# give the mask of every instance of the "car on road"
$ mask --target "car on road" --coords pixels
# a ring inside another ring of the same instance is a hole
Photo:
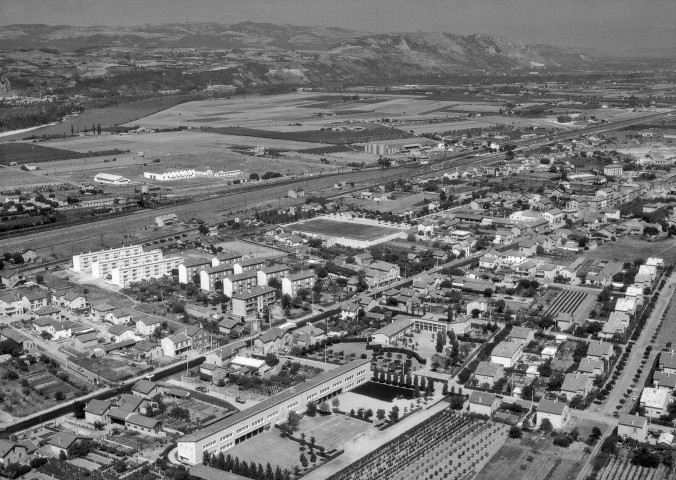
[[[197,386],[199,387],[195,387],[195,390],[199,392],[206,393],[207,393],[207,389],[206,388],[202,386]]]
[[[235,401],[238,403],[243,404],[247,402],[241,397],[236,397]]]

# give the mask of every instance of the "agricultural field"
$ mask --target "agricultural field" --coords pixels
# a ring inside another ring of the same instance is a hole
[[[604,468],[600,470],[596,478],[599,480],[664,480],[668,478],[669,473],[662,465],[658,468],[649,468],[632,465],[629,461],[619,458],[612,458]]]
[[[567,449],[554,446],[549,442],[545,443],[541,441],[537,442],[532,439],[524,437],[523,439],[509,439],[489,462],[478,474],[474,479],[479,480],[492,480],[500,478],[507,478],[511,480],[526,480],[535,479],[566,480],[576,477],[586,458],[582,451],[586,445],[582,442],[577,442]]]
[[[12,192],[23,187],[52,184],[55,185],[62,182],[60,179],[46,176],[40,173],[27,172],[14,167],[10,168],[4,167],[0,167],[0,191],[8,192]]]
[[[320,218],[310,220],[287,225],[286,227],[290,230],[304,233],[343,237],[364,240],[372,240],[402,231],[400,229],[385,227],[339,221]]]
[[[23,133],[0,137],[0,142],[20,140],[30,136],[41,137],[45,135],[71,135],[71,124],[75,130],[84,130],[85,126],[88,130],[93,125],[111,126],[131,122],[190,100],[196,97],[189,95],[174,95],[147,99],[123,103],[103,108],[95,108],[84,112],[76,116],[65,119],[60,123],[46,126]]]
[[[99,375],[104,379],[110,382],[116,382],[139,375],[146,367],[145,363],[136,363],[126,358],[115,355],[108,355],[104,358],[90,358],[85,356],[77,357],[70,357],[71,362],[91,372]]]
[[[649,242],[637,238],[625,237],[613,242],[609,242],[596,249],[585,252],[584,257],[602,260],[613,260],[623,263],[627,261],[632,261],[637,258],[659,257],[664,259],[665,264],[670,264],[676,262],[676,239],[666,239],[653,242]]]
[[[584,316],[593,307],[595,300],[595,295],[584,291],[573,290],[567,289],[563,289],[551,302],[545,313],[555,318],[560,313],[569,313],[575,318]]]

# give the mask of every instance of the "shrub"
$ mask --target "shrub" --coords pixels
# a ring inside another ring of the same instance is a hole
[[[571,440],[567,437],[558,437],[554,439],[553,444],[564,448],[568,448],[571,443]]]

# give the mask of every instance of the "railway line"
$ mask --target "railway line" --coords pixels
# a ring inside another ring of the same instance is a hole
[[[441,154],[427,165],[406,165],[382,169],[371,169],[341,173],[290,178],[270,184],[255,183],[243,185],[235,190],[217,191],[207,195],[188,198],[176,205],[166,205],[153,209],[137,211],[124,216],[91,221],[85,224],[57,226],[52,228],[18,232],[16,236],[0,240],[0,250],[9,250],[29,246],[37,250],[51,248],[53,253],[56,246],[77,245],[88,244],[92,240],[107,237],[107,244],[120,244],[124,241],[125,235],[152,223],[155,216],[170,212],[184,218],[199,217],[214,223],[222,222],[227,212],[257,208],[274,208],[290,188],[301,188],[331,198],[360,191],[381,183],[405,179],[410,179],[448,169],[490,164],[502,157],[504,153],[490,153],[479,156],[474,153],[462,153],[453,155]],[[515,140],[516,151],[536,148],[555,142],[593,133],[603,133],[634,125],[653,122],[671,117],[673,112],[664,112],[602,125],[530,139]],[[340,182],[354,183],[354,188],[343,189],[333,193],[333,185]],[[48,264],[58,265],[59,261],[55,261]]]

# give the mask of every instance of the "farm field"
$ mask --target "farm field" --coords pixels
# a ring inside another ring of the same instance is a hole
[[[667,478],[668,473],[663,466],[656,469],[637,466],[632,464],[626,460],[616,458],[612,458],[604,468],[599,473],[597,477],[600,480],[662,480]]]
[[[0,167],[0,190],[5,191],[12,191],[23,186],[60,183],[60,179],[45,176],[38,173],[29,172],[14,168],[4,168]]]
[[[576,477],[586,457],[583,453],[584,443],[578,442],[569,448],[565,449],[551,445],[543,446],[542,442],[535,442],[525,438],[520,440],[509,439],[483,469],[476,475],[475,480],[491,480],[502,478],[513,480],[528,480],[535,479],[566,480]]]
[[[399,232],[399,229],[362,224],[339,221],[319,218],[287,225],[286,227],[290,230],[314,234],[345,237],[363,240],[373,240],[383,236]]]
[[[585,252],[584,257],[605,260],[613,260],[621,262],[632,261],[637,258],[659,257],[664,259],[665,264],[670,264],[676,262],[676,239],[669,239],[653,242],[649,242],[637,238],[625,237],[613,242],[609,242],[596,249]]]
[[[83,130],[85,126],[89,129],[94,124],[100,124],[104,127],[130,122],[195,98],[190,95],[175,95],[141,100],[103,108],[87,110],[77,116],[68,118],[59,124],[46,126],[24,133],[0,137],[0,142],[20,140],[29,136],[56,135],[71,134],[71,124],[77,130]]]

